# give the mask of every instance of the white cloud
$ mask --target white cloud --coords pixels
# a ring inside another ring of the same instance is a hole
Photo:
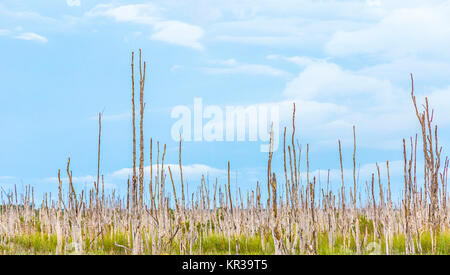
[[[355,21],[341,20],[335,20],[316,18],[312,19],[300,18],[297,16],[288,18],[284,17],[265,17],[242,20],[219,22],[212,25],[209,29],[212,35],[220,41],[245,44],[303,48],[319,47],[326,43],[331,35],[340,29],[355,30],[367,25],[367,23]]]
[[[446,126],[450,124],[450,109],[448,105],[450,101],[450,86],[443,89],[435,90],[428,95],[429,99],[429,103],[431,107],[435,110],[435,120],[437,124],[437,125],[441,126],[445,125]]]
[[[130,112],[123,112],[125,113],[106,115],[102,115],[101,119],[103,120],[101,121],[120,121],[127,120],[131,118]],[[98,115],[96,115],[91,117],[90,116],[90,120],[94,120],[98,121],[99,118]]]
[[[450,52],[449,48],[443,45],[450,45],[450,10],[450,3],[446,1],[436,5],[430,5],[426,7],[409,8],[397,9],[388,14],[379,22],[368,27],[353,31],[343,30],[336,32],[325,46],[326,52],[332,55],[341,56],[356,54],[380,54],[397,57],[417,54],[437,56],[444,55],[450,57]]]
[[[371,7],[377,7],[381,6],[381,1],[379,0],[366,0],[367,5]]]
[[[259,45],[269,45],[273,46],[278,45],[276,46],[283,45],[291,45],[295,44],[300,43],[301,39],[302,38],[298,38],[289,36],[268,36],[262,35],[258,36],[244,35],[220,35],[216,37],[220,41],[236,43],[244,44]]]
[[[91,10],[85,14],[89,17],[109,17],[113,19],[118,22],[125,22],[143,24],[154,24],[159,21],[161,16],[160,11],[154,4],[150,3],[144,4],[115,6],[111,4],[102,4],[98,5]]]
[[[192,164],[190,165],[182,165],[183,173],[183,178],[191,180],[201,179],[201,176],[207,174],[217,176],[225,175],[226,171],[208,166],[203,164]],[[132,176],[132,168],[122,168],[122,169],[115,171],[108,176],[109,178],[119,180],[126,180]],[[169,176],[168,166],[170,166],[174,179],[179,179],[179,164],[164,164],[164,171],[167,176]],[[150,175],[150,166],[146,166],[144,169],[144,175],[147,179]],[[152,167],[153,171],[153,176],[156,176],[157,170],[157,165],[153,163]],[[161,170],[161,163],[159,166]]]
[[[203,28],[178,21],[163,21],[155,24],[154,27],[155,33],[151,34],[151,39],[156,40],[163,41],[172,44],[190,47],[197,50],[203,50],[203,46],[198,40],[202,38],[204,34]]]
[[[410,80],[408,72],[404,77],[402,88],[392,83],[387,76],[381,77],[371,75],[369,69],[357,70],[345,70],[336,64],[324,62],[310,64],[294,79],[288,82],[284,91],[287,101],[296,101],[297,111],[297,126],[301,136],[316,144],[335,146],[337,139],[352,140],[352,125],[356,126],[359,142],[358,146],[365,148],[385,149],[398,151],[401,147],[403,138],[407,138],[414,135],[419,129],[410,94]],[[424,97],[428,96],[431,107],[435,110],[435,120],[438,125],[445,126],[450,124],[450,113],[447,104],[450,100],[450,86],[439,89],[429,87],[424,91],[416,92],[419,106],[424,102]],[[286,106],[279,109],[288,114],[281,115],[283,123],[289,125],[291,119],[292,107]],[[416,80],[416,89],[420,82]]]
[[[43,43],[47,43],[48,39],[45,37],[35,33],[31,32],[22,32],[22,27],[18,26],[13,31],[6,29],[0,29],[0,36],[4,36],[11,37],[17,39],[31,41],[35,41]]]
[[[43,43],[47,43],[48,41],[49,40],[45,37],[35,33],[29,32],[25,33],[23,33],[16,36],[14,37],[17,39],[25,40],[30,41],[35,41]]]
[[[270,55],[266,57],[271,60],[283,60],[298,63],[303,68],[296,78],[289,80],[283,92],[288,101],[294,101],[297,105],[297,126],[303,137],[316,144],[336,146],[336,139],[352,140],[352,125],[356,126],[358,138],[362,141],[358,145],[367,148],[375,148],[393,150],[400,150],[403,139],[415,134],[419,130],[410,95],[410,71],[415,72],[416,93],[419,106],[423,103],[424,97],[428,96],[430,104],[435,111],[435,117],[438,125],[443,126],[450,124],[450,114],[447,104],[450,100],[450,91],[448,81],[450,66],[444,61],[437,61],[426,59],[409,58],[395,60],[389,63],[375,65],[353,70],[345,69],[338,65],[324,60],[319,60],[306,57],[286,57],[279,55]],[[286,105],[279,110],[287,113],[281,115],[283,123],[289,125],[291,119],[292,107]]]
[[[271,66],[259,64],[248,64],[239,62],[234,59],[230,59],[226,60],[220,60],[212,61],[210,62],[219,66],[209,67],[204,68],[204,72],[212,74],[240,74],[259,75],[263,75],[277,77],[289,77],[290,74],[282,70],[271,67]]]
[[[300,56],[286,57],[279,55],[270,55],[265,57],[270,60],[281,60],[298,64],[302,70],[296,77],[288,81],[283,92],[284,100],[276,102],[263,103],[279,106],[281,126],[289,126],[292,121],[292,103],[296,102],[296,127],[301,138],[318,145],[335,148],[337,140],[352,140],[352,126],[356,126],[359,141],[358,146],[377,149],[398,150],[401,146],[402,138],[412,135],[417,131],[417,123],[411,100],[409,87],[410,83],[409,73],[405,73],[403,80],[399,80],[397,84],[393,83],[388,76],[372,75],[371,71],[380,70],[367,68],[350,70],[325,60]],[[240,68],[241,63],[234,59],[210,61],[214,66],[207,68],[209,73],[249,73]],[[450,92],[446,88],[430,94],[433,89],[422,92],[418,97],[418,102],[427,92],[431,102],[440,101],[442,106],[436,105],[435,109],[445,117],[449,117],[447,110],[441,111],[450,98]]]
[[[96,181],[96,175],[95,177],[91,175],[86,175],[82,176],[73,176],[72,178],[72,182],[77,184],[82,183],[94,183],[92,182]],[[44,181],[55,182],[59,181],[57,177],[48,177],[50,178],[45,178]],[[68,181],[68,177],[61,177],[61,181]]]
[[[5,29],[0,29],[0,36],[5,36],[11,33],[10,32],[10,31]]]
[[[0,16],[16,20],[20,20],[20,22],[27,21],[33,21],[41,23],[47,23],[52,24],[57,23],[57,20],[56,20],[52,18],[40,15],[40,14],[33,11],[14,11],[7,8],[2,4],[0,2]]]
[[[366,163],[361,166],[356,168],[356,172],[359,176],[360,184],[364,181],[370,181],[372,173],[375,175],[375,180],[378,181],[378,173],[376,163]],[[403,160],[395,160],[393,161],[389,161],[389,171],[390,177],[399,177],[403,175]],[[344,166],[343,173],[344,171],[344,183],[347,183],[347,186],[351,186],[350,182],[353,183],[353,168],[347,170]],[[341,182],[341,169],[330,169],[330,181]],[[382,181],[387,180],[387,169],[386,160],[378,163],[380,170],[380,177]],[[319,170],[317,170],[312,172],[310,177],[314,176],[318,177]],[[328,172],[323,170],[319,172],[323,175],[322,176]],[[386,189],[388,185],[384,183],[383,185]],[[376,188],[378,189],[378,184],[376,184]]]
[[[204,31],[201,27],[175,20],[168,20],[164,19],[160,8],[151,3],[141,4],[116,6],[112,4],[104,4],[98,5],[85,14],[89,17],[108,17],[113,19],[118,22],[124,22],[138,24],[142,24],[152,26],[154,31],[150,37],[151,39],[165,42],[171,44],[189,47],[198,50],[202,50],[203,46],[199,41],[204,35]]]
[[[72,182],[75,188],[75,189],[88,187],[86,188],[94,188],[94,182],[98,181],[97,180],[97,177],[92,175],[86,175],[82,176],[73,176],[72,178]],[[116,189],[117,187],[116,182],[106,175],[104,178],[104,185],[105,189]],[[57,186],[58,182],[58,178],[56,177],[50,177],[42,180],[43,182],[47,183],[51,183],[53,186]],[[63,189],[68,186],[67,185],[69,180],[68,177],[61,177],[61,181],[63,184]],[[102,179],[100,175],[100,182],[102,185]],[[81,192],[80,190],[76,190],[76,192]]]
[[[305,67],[306,66],[313,65],[311,64],[324,62],[327,60],[325,60],[314,58],[303,56],[297,56],[287,57],[279,55],[276,55],[272,54],[265,57],[269,60],[281,60],[287,62],[293,63],[299,66]]]
[[[417,83],[424,85],[442,86],[442,84],[447,85],[450,78],[450,62],[446,61],[443,59],[420,59],[414,56],[410,56],[405,58],[396,58],[387,62],[379,62],[375,65],[367,66],[359,70],[359,73],[382,79],[388,79],[398,85],[404,84],[410,80],[410,73],[414,73]]]
[[[68,6],[72,7],[76,6],[77,7],[81,6],[81,1],[79,0],[67,0],[66,2]]]
[[[416,123],[410,97],[410,91],[404,90],[396,86],[386,79],[381,79],[356,71],[346,70],[335,64],[321,60],[305,66],[298,76],[287,83],[283,93],[286,99],[281,104],[281,121],[286,125],[291,124],[292,114],[292,102],[296,102],[296,126],[302,137],[316,144],[335,146],[338,138],[352,139],[352,127],[356,124],[358,135],[361,139],[360,146],[372,148],[398,149],[401,144],[401,138],[412,134],[415,130]]]
[[[319,63],[313,63],[305,68],[299,75],[299,76],[287,84],[284,93],[287,97],[296,98],[335,101],[346,100],[349,104],[348,100],[363,101],[367,101],[367,97],[371,97],[379,101],[384,101],[390,99],[385,97],[395,88],[387,81],[384,81],[374,78],[344,70],[336,64],[332,63],[321,62]],[[374,102],[369,103],[374,105]]]
[[[262,17],[272,15],[282,18],[291,15],[309,18],[327,18],[334,19],[343,18],[362,19],[367,20],[378,16],[384,10],[371,6],[367,5],[364,1],[358,0],[341,1],[329,0],[320,1],[312,0],[285,0],[281,1],[267,0],[230,0],[226,1],[216,0],[205,1],[185,0],[182,9],[190,9],[194,12],[200,9],[201,13],[212,14],[215,16],[207,15],[215,19],[221,19],[225,17],[232,17],[240,20],[248,18]],[[403,4],[407,1],[395,1]],[[355,9],[359,12],[354,12]]]
[[[203,176],[223,180],[227,175],[226,170],[218,169],[202,164],[192,164],[190,165],[182,165],[185,188],[191,190],[193,184],[195,185],[200,182]],[[123,192],[127,187],[127,180],[132,178],[132,168],[123,168],[112,172],[104,174],[104,185],[106,190],[117,190],[122,196],[127,193]],[[166,187],[166,192],[172,193],[171,181],[168,168],[170,167],[173,179],[178,193],[180,188],[180,175],[179,164],[168,164],[164,163],[164,172]],[[76,192],[80,193],[83,188],[94,188],[94,184],[97,180],[97,175],[83,175],[81,176],[73,176],[72,179]],[[53,193],[55,186],[58,186],[58,177],[50,177],[48,178],[40,179],[36,182],[50,184],[52,188]],[[145,185],[146,192],[148,192],[148,185],[150,178],[150,166],[146,166],[144,169]],[[68,177],[65,175],[61,175],[61,180],[63,184],[63,189],[68,189]],[[153,164],[153,184],[155,184],[155,178],[157,174],[157,165]],[[102,177],[100,174],[100,186],[102,186]],[[161,169],[161,162],[159,165],[159,169]],[[3,184],[3,186],[8,186],[7,184]]]
[[[173,65],[170,70],[172,72],[173,72],[180,69],[184,68],[184,66],[180,65]]]

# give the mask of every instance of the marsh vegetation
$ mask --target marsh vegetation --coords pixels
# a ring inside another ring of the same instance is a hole
[[[434,114],[426,98],[424,106],[418,107],[412,86],[411,98],[422,133],[403,140],[404,174],[403,194],[397,201],[392,198],[389,174],[389,162],[377,164],[377,169],[361,188],[356,179],[356,128],[353,128],[354,145],[353,156],[353,183],[344,182],[344,172],[340,140],[339,145],[341,179],[339,191],[332,192],[328,176],[327,186],[318,187],[316,178],[310,174],[309,144],[302,156],[295,132],[295,103],[292,120],[292,136],[287,136],[285,126],[282,148],[284,173],[278,175],[272,171],[273,150],[269,150],[267,158],[267,182],[257,184],[256,190],[231,190],[229,161],[227,181],[221,184],[217,179],[211,189],[203,176],[196,193],[187,193],[183,181],[181,135],[178,153],[179,169],[165,166],[166,147],[144,138],[143,120],[146,65],[139,56],[139,146],[137,149],[134,72],[134,53],[132,59],[133,175],[125,184],[128,191],[125,197],[113,192],[105,192],[103,178],[100,174],[101,134],[101,113],[99,115],[98,164],[97,179],[90,190],[77,191],[73,183],[69,157],[64,171],[58,171],[58,195],[56,199],[47,194],[38,202],[34,195],[34,187],[28,186],[22,195],[15,190],[1,191],[0,225],[0,254],[294,254],[450,254],[450,229],[447,178],[449,161],[441,156],[442,149],[438,143],[438,129],[433,120]],[[144,144],[150,144],[148,149],[151,174],[148,180],[144,181]],[[387,169],[387,181],[381,180],[380,165]],[[173,173],[180,173],[180,182],[173,181]],[[423,167],[417,167],[417,158],[423,158]],[[306,172],[301,172],[300,165],[302,161],[306,167]],[[423,170],[423,178],[416,177],[419,169]],[[62,173],[68,178],[66,183],[61,180]],[[306,176],[306,182],[299,179]]]

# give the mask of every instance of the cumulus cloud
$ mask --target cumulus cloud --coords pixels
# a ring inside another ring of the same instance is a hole
[[[85,175],[81,176],[73,176],[72,179],[72,183],[77,185],[84,184],[92,185],[92,187],[95,180],[96,182],[96,176],[90,175]],[[56,177],[49,177],[42,180],[45,182],[54,183],[58,183],[58,178]],[[64,182],[68,182],[68,177],[61,177],[61,181]]]
[[[108,17],[113,19],[118,22],[124,22],[138,24],[148,25],[153,28],[153,32],[150,37],[151,39],[165,42],[171,44],[183,46],[192,48],[196,50],[202,50],[203,46],[199,41],[204,35],[204,31],[201,27],[175,20],[166,20],[163,15],[161,9],[152,3],[148,3],[144,4],[124,5],[118,6],[111,4],[102,4],[98,5],[85,14],[89,17]]]
[[[332,19],[349,18],[361,20],[371,19],[378,16],[382,11],[373,5],[371,6],[363,1],[357,0],[340,1],[328,0],[321,1],[311,0],[286,0],[282,1],[266,0],[230,0],[226,1],[212,0],[204,2],[200,2],[193,0],[185,0],[182,8],[191,9],[195,11],[199,9],[213,19],[222,19],[227,16],[241,20],[247,18],[264,17],[271,15],[283,18],[290,15],[294,15],[302,17],[330,18]],[[399,1],[394,2],[407,3],[407,1]],[[354,12],[355,9],[359,12]]]
[[[390,100],[385,96],[390,96],[394,87],[387,81],[379,80],[375,78],[344,70],[335,63],[319,62],[321,63],[312,63],[308,66],[293,80],[287,84],[283,94],[291,98],[314,99],[324,101],[324,100],[333,101],[342,100],[367,101],[367,97],[372,97],[378,101],[383,100]],[[374,102],[369,103],[374,105]]]
[[[446,126],[450,124],[450,107],[449,109],[448,104],[450,101],[450,86],[443,89],[441,89],[435,90],[428,95],[429,99],[429,103],[435,111],[435,120],[438,125],[443,126],[441,125],[446,125]]]
[[[272,54],[265,57],[269,60],[281,60],[287,62],[293,63],[299,66],[303,66],[301,67],[312,65],[312,64],[321,62],[326,60],[322,60],[315,58],[304,56],[297,56],[287,57],[279,55]]]
[[[0,29],[0,36],[7,35],[11,32],[10,31],[5,29]]]
[[[154,27],[155,32],[151,35],[151,39],[166,42],[172,44],[190,47],[197,50],[203,50],[203,45],[198,41],[203,37],[204,33],[202,28],[182,22],[178,21],[163,21],[155,24]]]
[[[393,60],[385,61],[369,66],[365,66],[359,70],[359,73],[381,79],[388,79],[397,85],[404,86],[403,84],[409,80],[410,74],[412,71],[416,77],[417,83],[424,85],[429,85],[436,86],[447,85],[448,81],[450,78],[450,63],[444,59],[422,59],[415,56],[408,56],[410,57],[398,58],[394,58]]]
[[[277,105],[279,110],[280,126],[289,126],[292,120],[293,103],[296,102],[296,127],[302,138],[317,144],[335,147],[338,139],[345,139],[344,145],[350,145],[345,142],[352,141],[352,127],[356,125],[358,135],[361,141],[359,147],[393,150],[399,149],[403,138],[415,134],[417,123],[410,96],[410,83],[409,74],[406,73],[401,86],[395,84],[386,77],[371,74],[371,68],[355,69],[345,69],[341,66],[326,60],[308,57],[296,56],[269,55],[265,58],[272,60],[281,60],[300,65],[301,70],[297,76],[289,78],[282,93],[282,100],[275,102],[260,102],[259,105]],[[214,66],[207,68],[209,73],[248,73],[241,67],[242,63],[234,59],[210,61]],[[431,92],[423,93],[418,97],[422,97],[427,94],[434,103],[433,97],[440,102],[445,102],[450,95],[447,89]],[[436,104],[437,109],[444,109]],[[442,116],[446,116],[445,109]],[[281,129],[278,133],[282,133]]]
[[[386,78],[379,78],[366,73],[365,71],[345,69],[334,63],[324,60],[298,56],[286,57],[279,55],[271,55],[266,57],[271,60],[281,60],[298,64],[301,70],[296,77],[288,80],[282,93],[284,100],[267,104],[277,104],[279,108],[281,125],[289,125],[292,119],[293,103],[296,102],[296,127],[301,136],[317,144],[335,146],[338,138],[352,138],[352,126],[357,125],[357,131],[362,141],[359,145],[372,148],[394,149],[399,148],[403,135],[414,131],[416,124],[414,113],[411,104],[410,91],[398,87]],[[232,66],[238,64],[234,59],[222,63]]]
[[[94,182],[98,181],[97,180],[97,177],[92,175],[84,175],[82,176],[73,176],[72,178],[72,182],[74,186],[76,189],[81,188],[94,188]],[[104,185],[105,189],[110,189],[108,190],[116,189],[118,185],[118,182],[107,176],[104,177],[104,181],[103,183],[101,182],[102,178],[100,176],[100,182]],[[46,183],[50,183],[54,186],[58,186],[56,185],[60,182],[59,181],[57,177],[49,177],[39,181]],[[68,177],[61,177],[61,181],[63,184],[63,189],[69,181]]]
[[[320,47],[324,43],[326,43],[331,35],[340,29],[353,30],[360,28],[368,24],[356,21],[323,19],[319,18],[314,19],[308,18],[299,18],[298,15],[290,18],[283,17],[279,18],[275,17],[267,17],[253,18],[245,20],[238,20],[214,23],[211,27],[211,34],[215,36],[217,40],[227,42],[256,45],[303,48]]]
[[[85,14],[89,17],[109,17],[113,19],[118,22],[125,22],[141,24],[154,24],[160,20],[161,16],[160,11],[154,4],[150,3],[145,4],[125,5],[120,6],[116,6],[112,4],[100,4],[96,6]]]
[[[23,33],[16,36],[14,37],[17,39],[25,40],[30,41],[34,41],[42,43],[47,43],[48,41],[49,40],[45,37],[35,33],[29,32],[25,33]]]
[[[183,177],[189,178],[191,180],[201,179],[201,176],[209,174],[210,175],[219,176],[224,175],[227,171],[208,166],[203,164],[192,164],[190,165],[182,165],[183,173]],[[132,168],[122,168],[110,174],[109,177],[118,180],[126,180],[132,176]],[[179,170],[179,164],[164,164],[164,172],[168,177],[168,166],[171,169],[174,179],[180,179]],[[144,176],[148,178],[150,175],[150,166],[146,166],[144,169]],[[158,166],[155,163],[152,167],[153,171],[153,176],[156,176]],[[159,167],[161,170],[161,165]]]
[[[444,55],[450,57],[450,50],[445,45],[450,45],[450,19],[448,15],[450,12],[450,3],[447,1],[437,5],[432,5],[425,7],[397,9],[383,17],[378,23],[369,25],[368,27],[353,31],[343,30],[336,32],[325,46],[325,51],[331,55],[340,56],[346,56],[354,54],[381,54],[392,57],[393,56],[397,57],[418,54],[424,55],[439,56]]]
[[[379,0],[366,0],[367,5],[371,7],[377,7],[381,6],[381,1]]]
[[[209,62],[215,65],[215,66],[206,67],[202,69],[207,73],[214,74],[239,74],[258,75],[262,75],[276,77],[288,77],[291,75],[287,72],[267,65],[257,64],[253,64],[241,63],[234,59],[230,59],[226,60],[214,60]]]
[[[185,67],[181,65],[173,65],[170,70],[172,72],[177,71],[175,70],[179,70]]]
[[[182,165],[184,182],[200,182],[202,176],[218,177],[219,178],[226,176],[226,171],[221,169],[214,168],[203,164],[193,164],[189,165]],[[121,186],[126,186],[126,181],[132,177],[132,168],[123,168],[104,175],[104,185],[106,189],[114,189],[121,188]],[[72,181],[76,188],[94,188],[94,183],[97,179],[97,175],[87,175],[77,176],[73,175]],[[180,180],[180,175],[179,164],[164,164],[164,172],[166,183],[167,185],[170,179],[168,167],[170,167],[174,181],[179,182]],[[42,182],[56,184],[58,183],[58,177],[50,177],[41,180]],[[146,166],[144,169],[144,177],[149,180],[150,174],[150,166]],[[157,176],[157,166],[156,163],[153,167],[153,177]],[[68,177],[60,177],[64,185],[68,182]],[[161,170],[161,163],[159,167]]]
[[[81,1],[79,0],[67,0],[66,2],[68,6],[73,7],[77,7],[81,6]]]
[[[40,14],[36,12],[27,10],[15,11],[17,10],[11,10],[1,3],[0,4],[0,16],[11,19],[16,20],[20,20],[20,22],[29,21],[33,21],[39,23],[47,23],[51,24],[58,23],[56,22],[58,21],[53,18],[47,17]]]
[[[17,26],[14,30],[4,29],[0,29],[0,36],[4,36],[9,38],[13,38],[22,40],[33,41],[44,43],[45,43],[49,42],[47,38],[43,36],[33,32],[23,32],[23,30],[21,26]]]

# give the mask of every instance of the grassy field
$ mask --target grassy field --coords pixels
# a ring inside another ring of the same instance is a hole
[[[202,236],[199,240],[192,244],[190,255],[200,254],[205,255],[270,255],[275,253],[274,241],[272,236],[263,236],[259,235],[249,236],[227,236],[215,232]],[[9,238],[5,240],[0,248],[1,254],[38,255],[52,255],[57,254],[57,247],[58,243],[56,234],[38,232],[40,228],[35,228],[34,232]],[[96,255],[125,255],[130,253],[128,249],[130,245],[128,232],[105,232],[105,236],[100,240],[92,243],[93,239],[87,236],[84,239],[84,247],[83,254]],[[318,255],[349,255],[358,254],[354,237],[344,243],[345,236],[336,236],[334,244],[329,244],[329,232],[322,232],[318,237]],[[378,255],[385,254],[400,255],[405,253],[405,235],[394,235],[388,246],[389,252],[386,251],[386,242],[377,238],[373,233],[367,235],[368,243],[360,254],[367,255]],[[432,233],[424,232],[421,237],[421,254],[433,254],[450,255],[450,232],[440,232],[436,238],[437,245],[435,251],[432,250]],[[184,253],[180,248],[180,241],[176,239],[172,241],[162,250],[153,251],[154,246],[151,238],[142,243],[143,249],[142,254],[162,254],[179,255]],[[72,238],[63,241],[64,254],[79,254],[72,242]],[[308,254],[298,246],[293,249],[293,254]],[[143,232],[150,237],[150,232]],[[416,249],[419,247],[416,242]],[[418,250],[415,254],[419,254]]]
[[[58,171],[59,188],[57,200],[51,200],[47,194],[36,204],[33,187],[28,186],[22,195],[15,190],[1,192],[0,221],[0,254],[228,254],[450,254],[450,228],[447,177],[449,161],[441,157],[442,148],[438,146],[437,126],[433,122],[433,115],[427,100],[422,110],[418,108],[413,90],[411,96],[422,131],[420,136],[403,141],[404,171],[404,188],[400,200],[392,200],[388,161],[385,165],[388,175],[386,183],[381,181],[379,165],[361,189],[356,178],[356,135],[354,127],[353,183],[345,185],[340,140],[339,147],[341,178],[340,189],[336,192],[330,191],[328,176],[327,187],[319,187],[309,171],[309,145],[306,151],[306,182],[301,181],[300,167],[301,155],[295,135],[295,104],[292,125],[292,136],[287,137],[285,127],[283,143],[284,174],[277,176],[272,170],[273,150],[269,150],[267,158],[267,181],[242,195],[239,188],[232,197],[229,162],[227,182],[208,187],[204,177],[195,193],[188,193],[184,191],[181,139],[179,146],[179,171],[164,166],[166,145],[161,155],[158,142],[155,172],[153,169],[154,158],[152,138],[150,149],[151,176],[148,183],[144,182],[143,98],[145,77],[145,71],[140,77],[140,134],[139,163],[137,164],[135,97],[134,84],[132,89],[133,123],[133,177],[125,183],[129,192],[122,198],[114,192],[105,193],[103,178],[100,174],[101,114],[99,116],[98,165],[97,181],[90,190],[77,192],[73,184],[69,157],[66,168],[68,193],[63,192],[62,171]],[[180,172],[180,181],[175,183],[171,174]],[[423,157],[423,167],[417,167],[417,157]],[[421,180],[416,176],[418,169],[425,172]],[[418,141],[424,151],[418,154]],[[270,143],[273,147],[273,130]],[[178,186],[182,191],[177,193]]]

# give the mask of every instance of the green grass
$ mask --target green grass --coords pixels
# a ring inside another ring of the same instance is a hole
[[[183,242],[184,253],[201,254],[211,254],[215,255],[228,254],[236,254],[236,243],[239,248],[239,254],[252,255],[274,254],[275,250],[272,234],[266,230],[262,241],[260,234],[247,236],[241,235],[230,237],[218,232],[210,221],[203,224],[197,223],[195,229],[198,237],[192,245],[192,248],[188,247],[185,240],[189,234],[190,226],[189,222],[184,223],[173,240],[166,239],[162,240],[163,248],[159,250],[163,254],[181,254],[179,242]],[[57,239],[56,234],[48,234],[46,229],[42,233],[39,218],[36,217],[28,221],[21,220],[18,227],[27,226],[24,234],[8,237],[4,236],[0,246],[0,254],[56,254],[57,248]],[[90,232],[83,232],[83,253],[96,255],[109,254],[130,254],[132,240],[128,232],[115,231],[112,224],[103,227],[103,231],[94,238]],[[341,234],[334,235],[334,243],[330,246],[328,232],[322,230],[318,235],[317,246],[317,253],[323,255],[335,254],[337,255],[356,254],[356,242],[351,234],[347,234],[345,239]],[[383,232],[382,228],[375,230],[372,221],[362,216],[359,219],[359,228],[361,239],[367,231],[366,245],[362,247],[362,254],[384,254],[386,250],[385,237],[381,237],[377,244],[372,241],[378,239],[375,235],[377,231]],[[450,255],[450,231],[439,233],[437,237],[436,254]],[[389,248],[389,254],[403,254],[405,250],[405,235],[394,235]],[[422,254],[432,254],[431,232],[421,232],[421,240]],[[144,237],[143,244],[145,254],[152,254],[152,241],[150,232],[142,232]],[[63,241],[63,254],[74,254],[71,237]],[[300,243],[296,243],[292,249],[297,254],[306,249],[300,249]],[[415,250],[418,254],[417,237],[413,235]],[[211,226],[212,232],[205,235],[204,229]],[[294,223],[293,229],[297,228]]]
[[[201,238],[201,250],[199,240],[196,241],[192,247],[192,254],[211,254],[215,255],[228,254],[236,254],[236,241],[239,246],[239,254],[252,255],[260,255],[273,254],[275,250],[272,236],[268,236],[264,237],[265,245],[265,249],[263,249],[260,236],[238,236],[229,238],[224,235],[213,233]],[[0,253],[5,254],[55,254],[57,243],[56,235],[49,235],[35,232],[31,234],[18,236],[7,239],[6,244],[0,247]],[[128,236],[126,232],[122,232],[111,234],[111,232],[104,232],[104,234],[99,236],[97,242],[91,241],[89,237],[84,238],[84,253],[100,255],[103,254],[128,254],[127,248],[131,247],[128,241]],[[344,238],[340,235],[335,236],[335,242],[333,247],[329,247],[328,232],[321,232],[318,237],[318,254],[326,255],[331,254],[339,255],[352,254],[356,254],[356,246],[354,238],[346,241],[350,245],[344,246]],[[436,254],[441,254],[450,255],[450,232],[441,232],[437,238],[437,249]],[[405,243],[405,239],[404,235],[395,235],[392,241],[390,254],[403,254]],[[431,234],[425,231],[421,236],[422,254],[431,254]],[[180,247],[179,238],[175,238],[166,248],[162,254],[180,254]],[[372,247],[363,248],[363,254],[378,253],[385,254],[386,243],[384,241]],[[152,241],[149,237],[144,245],[145,254],[151,254]],[[70,246],[63,243],[65,249],[65,254],[71,254],[73,252]],[[368,243],[374,239],[373,233],[368,236]],[[298,255],[299,248],[297,243],[296,250]],[[69,245],[72,240],[68,239]]]
[[[7,246],[1,249],[6,251],[5,255],[6,254],[55,254],[56,252],[57,240],[56,235],[52,235],[48,236],[46,233],[42,235],[38,232],[27,235],[23,235],[14,237],[9,240]]]

